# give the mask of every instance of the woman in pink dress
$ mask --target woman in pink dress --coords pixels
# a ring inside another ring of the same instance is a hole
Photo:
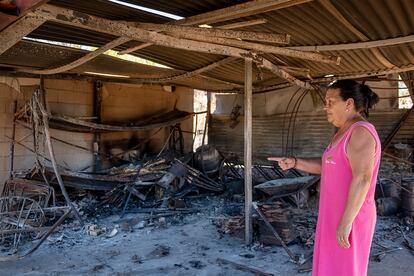
[[[376,211],[374,195],[381,154],[381,144],[374,126],[365,120],[368,115],[368,110],[379,101],[378,96],[367,86],[352,80],[340,80],[331,85],[327,91],[325,108],[328,121],[338,129],[324,153],[321,159],[301,159],[294,157],[268,157],[269,160],[277,161],[280,167],[285,170],[293,168],[316,174],[321,174],[321,182],[318,217],[313,258],[313,276],[359,276],[367,274],[369,254],[376,222]]]

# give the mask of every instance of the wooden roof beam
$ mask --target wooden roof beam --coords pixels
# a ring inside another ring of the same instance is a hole
[[[307,46],[303,46],[285,47],[290,49],[306,51],[335,51],[346,50],[365,49],[381,47],[403,44],[407,43],[414,42],[414,35],[410,35],[408,36],[381,40],[353,43],[340,44],[332,45],[323,45]]]
[[[221,22],[253,15],[281,9],[298,5],[312,1],[313,0],[255,0],[221,9],[197,15],[187,18],[180,20],[176,21],[172,24],[188,26],[190,25],[211,24]]]
[[[49,1],[50,0],[18,0],[16,1],[8,1],[13,5],[14,5],[18,12],[18,15],[13,15],[7,14],[3,12],[0,12],[0,31],[4,30],[7,27],[16,21],[24,16],[31,10],[32,10]],[[5,2],[7,1],[2,1]]]
[[[362,73],[358,74],[346,75],[332,77],[326,78],[320,78],[312,80],[311,82],[314,83],[331,82],[336,80],[347,79],[354,79],[370,77],[374,76],[385,75],[404,72],[410,71],[414,71],[414,65],[409,65],[407,66],[400,67],[384,70],[379,70],[381,71]]]
[[[26,36],[41,25],[47,20],[42,17],[38,16],[28,16],[26,15],[2,31],[0,33],[0,55],[12,47],[19,42],[22,38]]]
[[[186,26],[217,23],[230,20],[244,17],[289,7],[313,1],[314,0],[256,0],[225,8],[189,17],[188,18],[172,22],[170,25],[179,25]],[[151,46],[151,43],[144,43],[125,50],[120,52],[120,54],[126,54]],[[238,28],[242,22],[236,23],[222,26],[216,28],[225,29],[231,29]]]
[[[56,74],[68,71],[77,67],[93,59],[107,51],[120,45],[130,41],[130,39],[125,37],[120,37],[112,41],[99,48],[94,51],[87,54],[81,58],[70,63],[56,68],[50,69],[41,69],[37,70],[31,69],[21,69],[18,71],[35,74],[46,75],[52,74]]]
[[[141,29],[125,22],[117,22],[67,9],[49,5],[45,5],[36,10],[35,14],[41,16],[45,19],[61,23],[67,25],[74,26],[99,32],[102,32],[118,36],[124,36],[136,40],[151,43],[158,45],[167,47],[200,52],[220,55],[231,56],[241,58],[252,56],[252,53],[246,50],[233,47],[220,45],[209,43],[176,38],[169,36]],[[295,78],[269,61],[263,59],[262,67],[264,67],[283,78],[286,78],[288,81],[305,88],[309,88],[308,84]]]
[[[215,26],[215,28],[222,29],[235,29],[247,27],[263,24],[267,23],[267,20],[263,18],[264,19],[259,19],[244,21],[228,24],[225,25]]]
[[[238,59],[234,57],[227,57],[215,62],[208,65],[192,71],[169,77],[159,78],[146,79],[142,79],[142,81],[150,83],[160,83],[174,81],[180,79],[192,77],[213,69],[218,67],[232,62]],[[230,83],[233,84],[234,86],[234,83]]]
[[[178,33],[174,32],[173,36],[181,38],[185,38],[193,40],[206,42],[229,46],[245,49],[253,50],[257,52],[261,52],[292,57],[296,58],[309,60],[319,62],[339,65],[341,58],[337,56],[330,56],[315,52],[310,52],[294,50],[286,47],[279,47],[271,45],[262,44],[219,37],[211,37],[200,35],[189,34],[186,32],[180,32]]]
[[[174,85],[178,85],[194,89],[198,89],[212,91],[217,91],[215,90],[207,89],[203,86],[197,83],[193,86],[183,83],[178,84],[173,82],[159,83],[158,85],[157,83],[143,82],[142,79],[134,78],[112,78],[97,76],[86,75],[66,73],[60,73],[62,74],[45,75],[44,78],[47,79],[73,80],[91,81],[99,80],[103,82],[114,83],[127,84],[157,86]],[[0,71],[0,76],[6,76],[14,78],[20,77],[25,78],[31,78],[38,79],[40,75],[36,74],[32,74],[19,71]],[[234,88],[231,88],[231,90],[238,89],[239,85],[238,83]],[[213,79],[207,77],[205,79]],[[226,81],[227,85],[230,84]],[[214,80],[221,81],[216,79]]]
[[[204,36],[215,37],[228,38],[248,40],[256,41],[260,41],[272,43],[287,44],[290,42],[290,35],[286,34],[263,33],[259,32],[238,31],[213,28],[192,27],[186,26],[180,26],[165,24],[143,23],[135,23],[136,27],[148,30],[150,31],[165,32],[173,34],[184,34],[184,33],[188,36],[194,35],[199,36]]]
[[[265,19],[256,19],[258,20],[253,20],[240,22],[226,25],[223,25],[215,28],[224,29],[233,29],[256,25],[265,23],[268,21]],[[127,49],[123,50],[117,53],[121,55],[130,53],[141,49],[146,48],[152,45],[154,45],[150,43],[144,43],[137,45]]]

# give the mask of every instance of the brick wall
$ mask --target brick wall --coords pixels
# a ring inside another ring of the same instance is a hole
[[[164,91],[161,86],[146,86],[111,84],[103,84],[102,119],[104,123],[133,121],[153,115],[172,110],[176,106],[179,110],[192,111],[193,106],[192,89],[178,88],[173,93]],[[84,81],[52,80],[45,80],[47,107],[52,112],[76,117],[93,116],[93,83]],[[36,86],[21,86],[19,92],[4,84],[0,84],[0,175],[0,188],[9,175],[10,141],[6,136],[11,136],[13,120],[13,100],[18,99],[18,105],[22,106],[25,101],[29,100]],[[62,143],[57,141],[53,141],[56,158],[58,163],[74,170],[78,170],[93,164],[93,157],[91,153]],[[51,136],[87,148],[92,148],[95,135],[88,133],[79,133],[56,130],[51,130]],[[101,141],[108,144],[116,144],[119,140],[144,139],[151,136],[156,130],[148,130],[149,131],[108,133],[102,134]],[[15,170],[31,169],[35,162],[34,154],[20,145],[15,146]],[[169,129],[165,128],[153,136],[149,145],[152,151],[159,151],[168,136]],[[28,147],[33,148],[31,131],[17,125],[15,138]],[[185,151],[191,150],[191,135],[185,133]],[[182,123],[183,130],[192,131],[192,120],[188,120]],[[41,147],[41,151],[47,152],[46,148]]]

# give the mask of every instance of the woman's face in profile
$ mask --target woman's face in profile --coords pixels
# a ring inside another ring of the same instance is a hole
[[[346,105],[346,101],[345,101],[340,97],[338,89],[328,89],[325,98],[326,103],[324,109],[325,110],[327,114],[327,118],[328,122],[338,127],[343,121],[347,112],[346,110],[347,106]]]

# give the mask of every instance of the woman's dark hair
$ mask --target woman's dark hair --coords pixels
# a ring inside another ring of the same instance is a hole
[[[370,87],[364,84],[360,84],[354,80],[339,80],[330,85],[327,89],[339,89],[339,94],[344,101],[351,98],[354,100],[356,111],[361,112],[367,117],[369,113],[369,109],[373,107],[377,103],[379,102],[379,98],[377,94],[372,91]]]

